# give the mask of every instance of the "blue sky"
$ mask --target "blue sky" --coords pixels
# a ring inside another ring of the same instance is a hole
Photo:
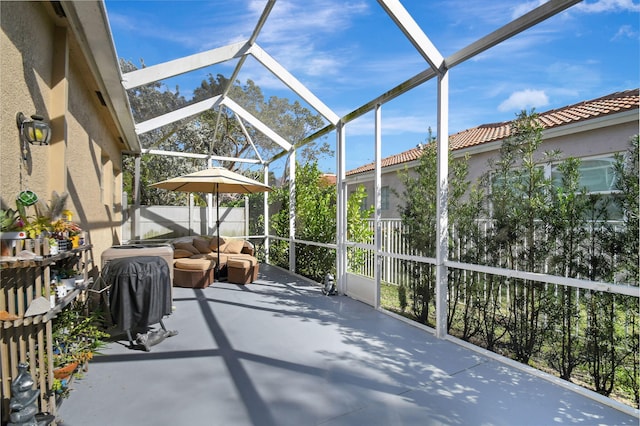
[[[587,0],[450,70],[450,134],[487,123],[511,120],[521,110],[534,108],[540,112],[640,86],[640,3],[636,0]],[[286,68],[339,116],[343,116],[428,67],[426,63],[378,4],[372,0],[278,0],[257,40],[258,44]],[[222,46],[249,38],[266,2],[262,0],[166,1],[106,0],[106,6],[118,56],[140,65],[140,58],[148,66]],[[463,0],[407,0],[402,3],[438,50],[445,58],[542,3],[538,1],[497,0],[489,1]],[[382,106],[382,153],[384,157],[410,149],[427,138],[427,128],[436,129],[436,83],[434,79]],[[374,160],[373,113],[347,124],[347,171]],[[277,96],[295,100],[297,96],[250,58],[237,78],[242,82],[251,79],[261,87],[266,97]],[[208,73],[230,76],[236,62],[229,62],[193,72],[165,82],[170,89],[178,85],[186,98]],[[328,172],[336,171],[335,158],[321,160],[321,168]],[[333,132],[326,140],[335,148],[335,137]],[[274,164],[273,170],[282,169],[283,164]]]

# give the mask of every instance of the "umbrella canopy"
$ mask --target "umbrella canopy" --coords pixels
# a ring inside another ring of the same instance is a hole
[[[262,183],[221,167],[213,167],[207,169],[155,183],[149,186],[168,190],[188,192],[211,193],[254,193],[271,191],[270,187]]]
[[[224,168],[220,167],[212,167],[200,171],[159,182],[149,186],[175,191],[207,193],[212,193],[216,194],[216,209],[217,215],[216,226],[218,242],[218,246],[217,250],[218,260],[215,267],[216,273],[218,276],[220,261],[220,246],[219,241],[220,223],[219,204],[217,194],[222,193],[253,193],[266,192],[272,190],[269,186]]]

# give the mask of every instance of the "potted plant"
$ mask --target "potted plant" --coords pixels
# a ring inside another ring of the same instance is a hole
[[[51,392],[55,393],[57,398],[63,399],[68,397],[70,392],[69,383],[69,378],[64,378],[60,379],[55,377],[51,386]]]
[[[80,273],[76,268],[71,267],[69,268],[62,268],[57,271],[57,276],[61,284],[65,286],[69,290],[75,289],[76,285],[76,281],[79,279]]]
[[[70,376],[79,366],[88,362],[99,349],[105,345],[105,339],[110,336],[98,327],[99,314],[95,313],[85,313],[83,305],[75,301],[54,319],[52,337],[53,345],[54,377],[61,380]]]
[[[17,233],[21,232],[22,224],[20,221],[20,215],[18,211],[10,208],[8,209],[0,209],[0,232],[2,232],[3,236],[8,233]]]
[[[0,240],[1,248],[0,256],[10,256],[13,248],[14,242],[13,240],[26,238],[26,234],[22,229],[22,224],[18,210],[8,209],[0,209]]]
[[[56,255],[59,253],[58,248],[58,240],[52,237],[49,237],[48,240],[50,252],[51,255]]]
[[[82,230],[79,225],[74,222],[68,221],[64,219],[58,219],[52,223],[54,236],[59,240],[59,247],[61,245],[60,241],[66,241],[62,245],[68,245],[68,247],[60,251],[62,251],[66,249],[77,248],[79,245],[80,234]]]

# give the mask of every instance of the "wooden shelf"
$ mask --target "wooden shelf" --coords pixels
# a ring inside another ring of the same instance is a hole
[[[84,291],[86,291],[89,286],[94,280],[90,279],[88,281],[78,286],[64,297],[60,300],[58,300],[55,306],[45,313],[37,315],[21,318],[14,320],[8,320],[0,321],[2,328],[7,328],[37,324],[49,321],[56,317],[63,309],[73,301]]]
[[[9,256],[0,257],[0,269],[26,268],[33,267],[44,267],[55,263],[78,255],[92,248],[92,245],[84,245],[68,251],[61,252],[55,255],[43,256],[38,256],[33,259],[21,259]]]
[[[92,282],[87,275],[88,264],[93,262],[91,254],[92,245],[84,245],[77,248],[54,255],[38,256],[32,259],[19,259],[15,257],[0,257],[0,309],[18,317],[19,319],[0,321],[0,357],[2,361],[0,372],[0,387],[2,422],[8,421],[11,380],[16,376],[18,363],[25,362],[29,363],[29,370],[40,392],[39,403],[39,411],[47,411],[55,415],[57,406],[54,394],[49,391],[53,382],[52,333],[52,320],[71,303],[78,298],[83,297]],[[80,269],[84,279],[82,283],[57,302],[55,306],[42,314],[25,317],[24,315],[33,301],[42,297],[49,301],[51,293],[50,284],[52,276],[51,270],[59,266],[66,266],[77,259],[80,263]]]

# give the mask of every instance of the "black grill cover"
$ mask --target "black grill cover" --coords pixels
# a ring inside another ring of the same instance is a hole
[[[154,256],[136,256],[125,258],[119,258],[109,261],[103,269],[102,276],[107,285],[111,285],[109,301],[110,301],[110,312],[114,322],[123,330],[129,330],[146,328],[150,325],[160,322],[164,316],[171,314],[171,284],[170,275],[167,263],[162,257]]]

